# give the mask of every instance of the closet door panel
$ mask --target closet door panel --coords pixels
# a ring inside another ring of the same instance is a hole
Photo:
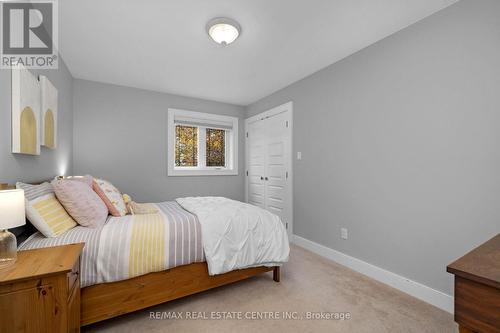
[[[248,133],[249,137],[248,168],[248,202],[262,208],[266,208],[266,203],[265,170],[266,160],[265,162],[266,138],[266,131],[265,124],[261,121],[256,121],[256,122],[249,124]]]
[[[286,173],[287,169],[286,156],[287,133],[288,133],[286,125],[287,116],[284,112],[264,120],[267,129],[266,152],[266,208],[270,211],[279,216],[285,221],[284,215],[286,195]]]

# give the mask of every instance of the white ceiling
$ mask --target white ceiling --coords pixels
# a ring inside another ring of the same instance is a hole
[[[84,79],[244,105],[248,105],[397,31],[457,1],[451,0],[174,0],[125,1],[121,0],[59,0],[60,24],[60,47],[62,56],[74,77]],[[242,27],[242,34],[235,43],[227,47],[222,47],[209,40],[204,28],[211,18],[225,16],[238,20]]]

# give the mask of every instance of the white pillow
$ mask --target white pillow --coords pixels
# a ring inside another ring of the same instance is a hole
[[[105,180],[99,179],[94,179],[93,184],[93,189],[105,204],[107,207],[111,215],[118,217],[123,216],[127,214],[127,208],[122,195],[118,189],[109,182]]]
[[[77,224],[66,211],[53,193],[47,194],[37,198],[26,203],[26,214],[31,223],[46,237],[56,237],[75,227]]]

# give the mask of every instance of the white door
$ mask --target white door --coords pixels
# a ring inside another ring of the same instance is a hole
[[[265,157],[266,141],[266,131],[265,124],[261,121],[257,121],[249,124],[247,128],[247,137],[253,139],[248,141],[247,164],[247,202],[260,207],[266,209],[266,202],[265,198],[266,194],[265,184],[265,180],[264,176],[266,172]]]
[[[246,163],[247,169],[246,194],[247,202],[266,209],[280,217],[287,228],[290,237],[292,232],[292,202],[291,137],[292,104],[288,103],[246,120],[247,144]]]
[[[286,207],[286,197],[287,157],[286,148],[288,141],[288,130],[287,126],[288,118],[288,114],[284,112],[266,119],[262,121],[267,129],[266,142],[266,161],[265,170],[266,204],[266,209],[281,217],[284,222],[287,218],[285,211]]]

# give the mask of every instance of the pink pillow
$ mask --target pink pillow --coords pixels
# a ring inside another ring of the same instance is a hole
[[[58,199],[66,210],[78,224],[87,227],[95,228],[103,225],[106,221],[108,214],[108,210],[103,202],[87,183],[78,181],[64,180],[56,180],[52,182],[55,193]]]
[[[126,205],[121,194],[116,187],[113,186],[110,182],[100,179],[94,179],[93,185],[93,189],[106,205],[111,215],[118,217],[123,216],[127,214],[127,210]]]
[[[87,175],[83,176],[70,176],[65,179],[69,180],[73,180],[78,181],[85,183],[90,187],[92,187],[93,181],[93,177],[90,175]]]

